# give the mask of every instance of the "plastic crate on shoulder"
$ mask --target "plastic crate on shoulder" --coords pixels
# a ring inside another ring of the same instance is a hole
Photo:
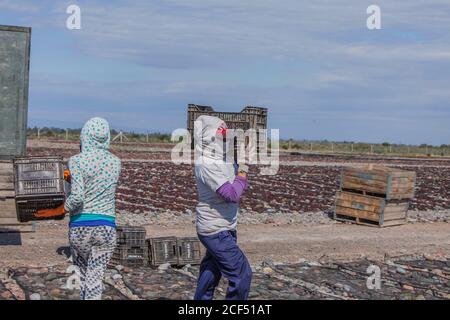
[[[147,264],[148,259],[147,254],[145,247],[134,247],[134,248],[126,246],[117,246],[111,258],[109,265],[113,267],[119,265],[130,267],[135,267],[148,265]]]
[[[220,112],[216,111],[210,106],[205,106],[193,104],[189,104],[187,110],[187,129],[192,138],[191,147],[193,150],[194,146],[194,132],[195,122],[197,118],[203,115],[208,115],[217,117],[224,121],[229,129],[241,129],[245,131],[251,129],[264,132],[262,129],[266,130],[267,128],[268,109],[267,108],[252,106],[247,106],[240,112]],[[257,152],[260,152],[260,148],[264,148],[267,143],[267,134],[259,135],[256,136],[257,141],[256,142]],[[242,143],[247,144],[247,139],[245,137],[235,138],[234,147],[236,151],[238,139]]]
[[[187,265],[185,264],[197,265],[201,263],[201,243],[198,238],[194,237],[182,237],[178,238],[177,237],[178,260],[177,264],[180,265]]]
[[[39,220],[33,216],[39,209],[50,209],[55,208],[64,203],[65,197],[64,186],[63,161],[63,157],[23,157],[14,159],[14,175],[15,195],[18,221],[24,222],[34,220]]]
[[[118,245],[125,245],[129,247],[145,247],[146,231],[144,227],[130,226],[117,226],[117,241]]]
[[[147,240],[149,264],[155,267],[165,263],[169,263],[172,265],[178,264],[177,245],[177,237],[160,237],[158,238],[151,238]]]

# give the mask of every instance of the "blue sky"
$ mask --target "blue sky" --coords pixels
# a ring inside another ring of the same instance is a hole
[[[169,132],[186,125],[186,108],[188,103],[206,104],[222,111],[240,111],[245,105],[258,105],[268,107],[270,128],[279,128],[282,138],[344,140],[374,142],[450,144],[450,2],[446,0],[379,1],[351,0],[339,1],[255,0],[53,1],[0,0],[0,24],[29,26],[33,27],[29,107],[29,125],[48,125],[62,127],[79,127],[91,116],[104,116],[114,129]],[[380,5],[382,30],[368,30],[366,26],[366,8],[372,4]],[[66,29],[67,6],[75,3],[81,7],[81,30]]]

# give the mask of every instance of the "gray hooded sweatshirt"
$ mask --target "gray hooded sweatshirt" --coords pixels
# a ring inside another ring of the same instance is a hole
[[[210,116],[200,116],[195,122],[194,130],[195,148],[195,174],[199,200],[196,210],[196,224],[197,232],[202,235],[211,235],[223,231],[236,229],[239,204],[226,201],[220,196],[216,192],[224,183],[228,182],[233,183],[236,175],[235,171],[235,167],[232,162],[224,161],[225,154],[222,140],[216,136],[216,130],[225,122],[218,118]]]

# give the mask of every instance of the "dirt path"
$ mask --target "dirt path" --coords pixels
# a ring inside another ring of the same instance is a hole
[[[300,259],[317,260],[324,256],[334,259],[345,260],[351,260],[366,257],[373,259],[382,259],[386,253],[393,256],[420,254],[426,254],[430,256],[450,257],[450,223],[418,223],[383,229],[345,224],[303,226],[305,225],[283,225],[279,226],[263,225],[243,225],[239,227],[239,243],[248,256],[252,264],[256,264],[265,259],[282,262],[296,262]],[[36,233],[22,234],[20,238],[11,234],[0,234],[0,267],[39,266],[47,266],[64,263],[66,259],[67,241],[67,221],[55,222],[38,222]],[[193,224],[185,227],[169,228],[158,226],[147,226],[147,237],[166,236],[170,235],[179,236],[195,236],[195,228]]]
[[[281,262],[296,262],[300,259],[317,260],[324,256],[334,259],[351,260],[366,257],[373,259],[382,259],[385,254],[393,256],[423,254],[450,257],[450,223],[435,223],[427,224],[421,223],[381,229],[377,228],[344,224],[311,226],[289,225],[273,226],[263,225],[239,226],[238,240],[242,248],[248,256],[252,263],[258,263],[265,259]],[[171,229],[162,229],[155,227],[147,227],[148,234],[167,235],[189,235],[194,233],[194,227]]]

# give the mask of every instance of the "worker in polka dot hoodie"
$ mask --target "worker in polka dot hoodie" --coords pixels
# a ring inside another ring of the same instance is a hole
[[[108,122],[101,118],[92,118],[86,122],[81,132],[80,143],[81,153],[70,158],[68,165],[71,177],[71,189],[65,203],[65,210],[70,213],[69,239],[73,261],[78,268],[80,273],[81,290],[80,297],[85,300],[96,300],[101,299],[104,273],[114,250],[116,245],[115,200],[115,193],[121,169],[121,160],[108,151],[110,144],[110,131]]]

